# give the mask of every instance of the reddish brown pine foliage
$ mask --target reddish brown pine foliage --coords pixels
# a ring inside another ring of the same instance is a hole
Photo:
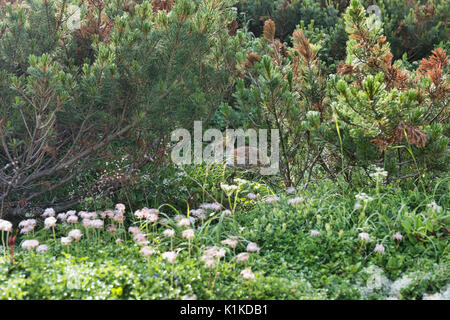
[[[447,83],[445,79],[444,70],[448,65],[448,57],[445,50],[441,48],[439,48],[433,51],[432,50],[432,54],[427,60],[426,58],[422,59],[419,67],[418,72],[420,76],[426,76],[430,78],[434,85],[434,88],[429,88],[427,92],[431,98],[435,101],[442,101],[447,100],[450,93],[450,84]]]
[[[274,42],[274,46],[276,47],[277,51],[278,52],[284,57],[288,57],[288,53],[286,48],[284,44],[278,39],[277,38]]]
[[[420,128],[412,126],[408,126],[408,125],[402,122],[394,129],[394,136],[395,142],[398,142],[406,138],[409,144],[414,145],[416,145],[418,148],[425,147],[427,136]]]
[[[227,26],[228,28],[228,32],[230,36],[235,36],[236,34],[237,29],[241,28],[240,27],[240,24],[235,20],[234,20]]]
[[[386,151],[390,143],[389,142],[387,138],[383,137],[379,137],[379,138],[372,139],[371,142],[376,145],[377,145],[380,151],[381,152]]]
[[[384,60],[386,71],[386,77],[385,81],[389,87],[393,88],[397,88],[401,90],[407,90],[408,86],[409,76],[407,71],[403,71],[398,68],[393,66],[392,64],[393,54],[389,52],[384,58]]]
[[[74,33],[78,43],[77,49],[77,60],[81,62],[86,58],[91,56],[93,52],[91,47],[94,36],[96,34],[101,42],[105,42],[109,40],[113,23],[103,12],[104,8],[106,7],[106,3],[101,0],[87,0],[87,8],[86,17],[82,23],[81,28]],[[98,18],[95,13],[97,11]]]
[[[424,75],[424,74],[428,75],[436,86],[441,82],[443,69],[448,65],[448,58],[444,49],[440,48],[432,51],[432,55],[427,59],[425,58],[421,60],[421,63],[419,68],[419,72]]]
[[[298,29],[298,30],[294,31],[293,35],[294,43],[294,49],[300,54],[303,59],[307,64],[311,63],[314,58],[315,58],[315,54],[310,45],[309,39],[307,39],[304,35],[302,30]]]
[[[258,54],[250,52],[250,53],[247,54],[247,60],[243,62],[242,63],[241,65],[245,68],[247,69],[253,67],[253,66],[255,62],[259,62],[261,58]]]
[[[271,43],[274,41],[276,27],[274,21],[270,19],[269,19],[265,21],[263,31],[263,36],[265,40]]]
[[[347,64],[342,61],[338,64],[337,68],[337,72],[339,76],[344,76],[353,72],[353,66],[349,64]]]
[[[154,14],[155,13],[159,11],[162,10],[169,12],[172,8],[173,6],[175,1],[173,0],[153,0],[152,5]]]

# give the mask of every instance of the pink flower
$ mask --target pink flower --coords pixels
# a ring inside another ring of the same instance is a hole
[[[78,229],[73,229],[75,230],[71,230],[68,235],[68,238],[73,239],[77,241],[79,241],[81,239],[82,235],[81,231]]]
[[[358,234],[359,238],[363,241],[369,241],[370,237],[368,233],[363,232]]]
[[[106,215],[105,216],[110,218],[113,219],[115,214],[115,212],[111,210],[107,210],[103,212],[102,215],[102,216]]]
[[[232,214],[233,213],[229,210],[227,209],[221,212],[227,217],[230,217]]]
[[[172,251],[167,251],[169,252],[165,252],[162,254],[162,258],[166,260],[170,263],[175,263],[177,255],[177,253]]]
[[[134,214],[136,218],[141,219],[144,217],[144,212],[141,210],[136,210]]]
[[[39,246],[38,246],[36,250],[38,254],[39,253],[46,253],[48,249],[48,246],[46,245],[41,245]]]
[[[374,251],[375,252],[382,254],[385,252],[385,247],[381,244],[376,244]]]
[[[90,227],[96,228],[98,229],[103,228],[104,224],[103,220],[97,219],[90,221]]]
[[[82,218],[82,219],[86,218],[83,216],[88,212],[84,211],[79,211],[78,214],[78,216]]]
[[[13,231],[12,230],[12,225],[13,227],[12,223],[6,220],[4,220],[0,219],[0,231],[9,232]]]
[[[34,228],[36,224],[36,220],[34,219],[26,219],[28,220],[24,220],[19,223],[19,228],[29,227]]]
[[[215,246],[211,246],[204,249],[204,255],[209,257],[214,258],[214,257],[219,259],[225,256],[226,252],[227,251],[223,248],[222,248]]]
[[[56,226],[56,224],[57,220],[52,216],[49,217],[44,220],[45,228],[52,228]]]
[[[364,207],[358,202],[356,204],[355,202],[354,209],[355,210],[360,210]]]
[[[174,236],[175,235],[175,231],[172,229],[166,229],[163,233],[163,235],[170,238]]]
[[[213,257],[205,255],[203,256],[201,256],[200,259],[201,260],[205,263],[206,267],[208,267],[210,268],[215,266],[216,265],[216,261]]]
[[[21,229],[20,233],[23,234],[27,234],[33,231],[35,229],[32,227],[27,227],[29,226],[25,227],[22,229]]]
[[[183,218],[182,219],[181,218],[177,224],[179,227],[185,227],[190,226],[190,220],[187,218]]]
[[[72,215],[68,217],[66,221],[68,222],[66,223],[75,224],[78,222],[78,217],[74,215]]]
[[[290,187],[286,189],[286,193],[288,194],[292,194],[297,192],[297,191],[294,187]]]
[[[310,236],[313,237],[321,236],[320,235],[320,231],[315,230],[311,230]]]
[[[193,229],[187,229],[182,232],[182,237],[188,239],[188,240],[192,240],[194,238],[195,234]]]
[[[128,232],[134,235],[138,233],[139,233],[139,227],[135,226],[131,226],[128,228]]]
[[[24,249],[31,250],[37,248],[39,245],[39,241],[37,240],[26,240],[22,243],[21,247]]]
[[[90,219],[91,215],[87,212],[81,211],[79,213],[79,217],[83,219]]]
[[[398,241],[401,241],[403,237],[399,232],[396,232],[393,236],[394,239]]]
[[[248,251],[246,252],[258,252],[260,249],[255,242],[250,242],[247,246],[246,250]]]
[[[251,280],[255,279],[255,275],[253,273],[250,268],[249,268],[242,270],[240,274],[243,276],[244,280]]]
[[[71,244],[72,242],[72,238],[70,237],[62,237],[61,240],[61,244],[66,246]]]
[[[146,239],[146,235],[143,233],[139,232],[134,235],[133,240],[137,242],[140,245],[146,245],[150,242]]]
[[[198,217],[200,218],[204,216],[203,213],[204,215],[204,210],[202,209],[198,209],[194,210],[190,210],[190,215],[195,216],[193,217]]]
[[[82,221],[82,223],[83,227],[87,228],[91,227],[91,220],[87,219],[88,218],[84,218]]]
[[[236,256],[236,261],[239,262],[244,261],[248,261],[249,257],[249,253],[248,252],[244,252],[239,254]]]
[[[226,250],[223,248],[218,248],[215,254],[215,258],[216,257],[219,259],[225,256],[226,254]]]
[[[115,221],[119,223],[123,223],[125,219],[125,217],[123,213],[119,212],[117,213],[111,218]]]
[[[205,210],[219,211],[222,207],[222,205],[220,203],[216,202],[214,203],[204,203],[200,205],[201,208]]]
[[[149,213],[146,218],[146,220],[153,223],[157,222],[158,218],[158,214],[154,213]]]
[[[123,213],[125,212],[125,208],[126,208],[124,204],[120,203],[118,203],[117,205],[116,203],[115,209],[120,212]]]
[[[150,248],[152,247],[144,246],[140,251],[141,254],[145,257],[149,257],[155,253],[154,249]]]
[[[55,216],[55,210],[52,208],[47,208],[46,210],[45,208],[43,215],[42,213],[42,217],[48,217],[53,216],[51,217]]]
[[[237,244],[238,244],[238,240],[233,238],[229,238],[224,240],[223,241],[222,239],[221,244],[230,246],[232,248],[236,248]]]
[[[98,216],[97,212],[89,212],[88,214],[90,219],[96,219]]]

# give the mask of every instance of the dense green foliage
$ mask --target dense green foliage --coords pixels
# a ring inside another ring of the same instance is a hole
[[[361,208],[355,207],[355,203],[362,203],[351,190],[344,191],[344,198],[339,186],[327,181],[305,192],[285,194],[279,201],[269,203],[270,190],[262,185],[239,180],[237,191],[227,195],[237,200],[237,209],[231,217],[224,212],[207,210],[207,217],[190,220],[197,226],[194,239],[189,241],[182,237],[182,232],[188,228],[175,223],[188,212],[179,212],[168,206],[161,206],[157,223],[149,223],[126,211],[125,226],[134,225],[147,232],[147,238],[155,252],[148,259],[140,253],[141,245],[132,241],[119,224],[116,232],[81,227],[79,224],[63,223],[56,226],[56,234],[63,235],[76,228],[83,231],[82,239],[67,246],[61,245],[59,239],[54,240],[51,229],[41,229],[27,235],[23,239],[36,239],[50,249],[45,253],[20,250],[15,256],[15,264],[0,263],[0,289],[2,299],[177,299],[194,294],[200,299],[273,299],[360,299],[391,298],[416,299],[447,290],[448,300],[449,254],[448,232],[445,228],[450,222],[448,211],[441,209],[449,206],[448,180],[437,181],[429,195],[425,195],[418,189],[404,191],[392,186],[364,190],[372,199]],[[205,254],[206,246],[224,247],[226,254],[210,267],[199,257]],[[248,242],[256,242],[260,252],[249,252],[250,258],[247,262],[236,262],[237,253],[245,252]],[[179,248],[176,263],[172,264],[162,258],[163,252]],[[238,274],[248,266],[255,274],[255,280],[247,282]],[[235,235],[238,243],[235,249],[220,242]],[[167,227],[176,231],[175,236],[169,239],[163,232]],[[248,192],[257,192],[261,200],[247,200]],[[385,248],[385,253],[374,253],[374,246],[381,243]],[[369,241],[362,241],[359,235],[363,231],[370,235]],[[398,232],[404,237],[400,240],[393,239],[393,235]],[[114,219],[104,218],[105,223],[116,223]],[[126,239],[123,243],[114,244],[114,239]],[[318,231],[319,235],[313,235],[312,230]],[[190,214],[198,217],[191,208]]]
[[[82,2],[81,29],[69,29],[70,12],[66,2],[33,0],[24,5],[1,7],[0,78],[2,117],[0,124],[2,147],[0,165],[3,169],[0,186],[3,190],[1,198],[7,212],[21,213],[23,206],[34,207],[43,194],[58,188],[76,176],[84,174],[81,167],[93,167],[91,159],[96,156],[106,159],[117,156],[99,152],[112,141],[127,136],[128,153],[133,154],[133,168],[139,168],[158,156],[166,145],[171,131],[182,125],[189,130],[194,120],[211,118],[230,84],[226,71],[233,59],[229,54],[231,44],[225,27],[232,18],[229,1],[221,1],[219,7],[203,1],[178,1],[171,12],[153,11],[150,2],[135,5],[125,11],[122,1],[105,3],[101,1]],[[67,199],[69,203],[82,195],[76,194]]]

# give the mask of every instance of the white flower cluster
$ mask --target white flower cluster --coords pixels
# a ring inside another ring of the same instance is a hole
[[[199,208],[200,209],[196,209],[190,210],[190,215],[191,215],[198,218],[204,220],[202,219],[206,219],[206,216],[203,209]]]
[[[426,206],[430,208],[433,210],[433,211],[438,213],[442,211],[442,207],[438,205],[437,205],[435,201],[432,202]]]
[[[296,188],[294,187],[289,187],[286,189],[286,193],[289,194],[293,194],[297,192]]]
[[[356,199],[361,201],[365,203],[366,203],[370,202],[374,200],[375,199],[371,197],[366,194],[367,193],[361,192],[363,193],[360,193],[356,195],[355,196]]]
[[[250,181],[248,181],[244,179],[239,178],[236,178],[233,180],[238,186],[246,184]]]
[[[222,209],[222,205],[220,203],[216,202],[214,203],[204,203],[200,205],[200,208],[206,210],[218,211]]]
[[[370,173],[369,176],[376,180],[382,180],[383,178],[387,177],[388,174],[389,173],[382,168],[376,167],[374,168],[374,172]]]
[[[298,197],[291,199],[288,200],[288,204],[295,205],[300,204],[303,200],[302,198]]]
[[[227,196],[230,196],[240,188],[236,185],[230,185],[221,183],[220,185],[222,190],[224,191]]]
[[[247,195],[247,199],[251,200],[255,200],[259,197],[255,194],[253,193],[248,193]]]
[[[277,196],[269,196],[263,201],[267,203],[273,203],[281,201],[279,200],[281,199]]]

